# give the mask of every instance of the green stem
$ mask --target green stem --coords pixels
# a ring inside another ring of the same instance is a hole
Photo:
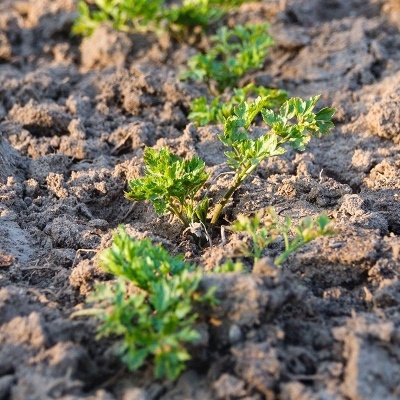
[[[283,234],[285,246],[285,251],[288,251],[290,247],[288,234],[289,233],[285,232]]]
[[[225,206],[232,195],[240,185],[241,184],[240,180],[239,182],[233,185],[226,193],[221,200],[217,205],[215,209],[211,220],[211,224],[213,225],[217,222],[222,211]]]
[[[243,172],[235,175],[234,183],[231,187],[225,194],[221,200],[220,200],[215,209],[211,221],[211,225],[215,225],[218,220],[221,213],[223,209],[233,194],[243,182],[256,168],[258,164],[253,165]]]
[[[185,227],[189,227],[189,223],[187,219],[174,205],[170,203],[168,207],[169,207],[170,211],[179,218],[179,220],[183,223]]]
[[[292,247],[290,247],[281,254],[274,262],[275,265],[278,266],[282,264],[290,254],[294,252],[308,242],[306,241],[301,241]]]

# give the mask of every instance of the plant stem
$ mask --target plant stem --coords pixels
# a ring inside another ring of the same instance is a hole
[[[178,210],[173,204],[169,204],[169,207],[172,213],[175,214],[184,225],[185,227],[189,227],[189,223],[187,219],[183,214],[183,213]]]
[[[241,182],[239,181],[228,190],[221,200],[217,205],[215,209],[211,220],[211,224],[213,225],[218,221],[220,214],[230,198],[239,186]]]
[[[286,259],[289,255],[308,242],[303,240],[299,242],[292,247],[290,247],[281,254],[274,262],[275,265],[278,266],[282,264]]]
[[[223,209],[233,194],[243,182],[256,168],[259,165],[257,164],[251,166],[247,169],[239,174],[238,172],[235,176],[234,182],[230,189],[226,192],[222,199],[220,200],[215,209],[211,221],[211,225],[215,225],[218,220],[221,213]]]

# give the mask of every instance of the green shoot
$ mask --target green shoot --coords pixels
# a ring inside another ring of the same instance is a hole
[[[188,29],[192,29],[197,26],[206,27],[216,22],[233,9],[239,6],[249,0],[231,0],[227,1],[221,0],[183,0],[182,5],[174,5],[164,11],[164,17],[168,26],[168,29],[173,32],[181,32]]]
[[[252,241],[252,248],[245,244],[240,248],[240,252],[246,257],[250,257],[254,259],[254,263],[260,259],[263,251],[265,248],[276,240],[278,233],[276,227],[272,225],[266,226],[261,226],[261,221],[260,214],[256,213],[252,218],[247,217],[243,215],[239,215],[238,218],[229,229],[235,232],[243,232],[247,233]]]
[[[263,250],[272,243],[276,241],[279,236],[283,237],[285,246],[285,250],[280,256],[275,259],[274,264],[277,266],[281,265],[286,259],[291,254],[306,244],[315,239],[322,236],[333,234],[330,219],[325,215],[320,215],[314,220],[309,217],[300,220],[299,225],[293,228],[292,219],[286,215],[284,222],[280,222],[276,213],[272,207],[266,208],[266,222],[261,225],[261,214],[257,213],[251,218],[246,216],[240,215],[229,229],[235,232],[243,232],[250,236],[252,243],[252,247],[245,244],[239,249],[244,256],[253,258],[255,264],[261,257]],[[296,231],[294,236],[291,240],[290,235],[292,230]]]
[[[287,230],[282,230],[282,234],[285,242],[285,251],[274,261],[275,265],[279,266],[285,261],[288,256],[304,245],[319,237],[333,234],[334,232],[331,228],[330,219],[324,214],[318,216],[316,220],[312,220],[310,217],[303,218],[295,229],[296,234],[292,240],[290,240]],[[289,217],[287,217],[286,227],[291,227],[291,221]]]
[[[191,358],[184,344],[200,339],[195,327],[198,315],[192,310],[196,302],[216,304],[212,289],[202,296],[196,291],[202,276],[201,270],[195,271],[193,266],[183,261],[183,256],[171,257],[161,245],[153,245],[149,239],[141,240],[134,240],[122,229],[115,236],[111,248],[104,250],[100,257],[101,267],[119,278],[111,284],[97,285],[94,293],[89,300],[97,304],[96,315],[103,321],[99,331],[99,337],[114,335],[120,336],[117,352],[130,370],[137,370],[149,359],[153,360],[155,366],[154,373],[157,378],[166,377],[173,381],[184,370],[185,362]]]
[[[113,28],[117,30],[124,31],[144,32],[155,29],[157,22],[157,15],[164,0],[94,0],[95,10],[91,11],[89,7],[85,1],[81,0],[78,4],[78,17],[75,21],[72,29],[73,33],[85,36],[90,36],[100,24],[107,22],[111,23]]]
[[[253,103],[243,102],[234,110],[234,114],[226,119],[224,126],[224,132],[218,137],[230,150],[224,153],[227,157],[227,163],[234,171],[233,181],[223,196],[216,204],[211,217],[211,225],[216,224],[223,209],[233,194],[265,158],[280,155],[286,152],[284,145],[288,143],[297,150],[304,150],[310,139],[310,135],[318,136],[328,133],[333,126],[331,119],[335,110],[331,108],[324,108],[314,114],[313,109],[320,96],[304,101],[298,98],[291,98],[280,107],[279,112],[264,108],[270,103],[270,97],[257,97]],[[165,147],[159,151],[147,148],[144,155],[145,169],[145,177],[133,180],[129,183],[131,191],[125,195],[129,200],[142,201],[147,200],[152,202],[159,216],[170,212],[178,217],[186,228],[195,223],[200,223],[205,227],[209,204],[209,200],[206,196],[202,201],[197,201],[197,195],[208,179],[204,162],[196,157],[189,160],[185,160],[173,154]],[[254,120],[260,113],[270,129],[260,137],[252,138],[250,128]]]
[[[225,273],[240,272],[245,272],[245,268],[243,264],[240,262],[235,262],[231,260],[227,260],[227,261],[220,265],[215,266],[212,270],[211,272],[221,274]]]
[[[228,87],[236,87],[240,79],[247,71],[261,67],[267,54],[267,50],[273,43],[272,37],[267,32],[269,24],[255,25],[249,25],[238,25],[231,29],[223,27],[218,30],[216,35],[212,37],[213,45],[207,53],[194,55],[189,61],[188,64],[189,69],[183,73],[182,79],[204,80],[211,90],[215,85],[218,92],[221,93]]]
[[[217,96],[209,105],[206,98],[207,97],[201,97],[193,101],[191,105],[191,112],[188,116],[188,119],[192,120],[198,126],[204,126],[211,123],[224,123],[227,118],[233,115],[235,106],[236,107],[243,102],[249,102],[247,99],[251,93],[255,97],[260,96],[269,100],[265,102],[265,108],[272,109],[278,109],[287,99],[288,95],[286,91],[282,90],[266,88],[262,86],[256,87],[252,83],[240,89],[234,88],[233,90],[234,94],[230,100],[225,100],[225,97],[221,96]]]
[[[178,33],[182,38],[182,32],[190,30],[197,26],[206,27],[220,19],[228,12],[248,0],[231,0],[227,1],[217,0],[183,0],[182,5],[169,5],[165,0],[95,0],[93,10],[88,5],[85,1],[81,0],[78,4],[78,17],[73,26],[73,33],[85,36],[91,35],[99,24],[107,22],[111,24],[114,29],[128,32],[167,31]]]
[[[171,213],[178,217],[186,228],[191,223],[205,220],[208,208],[208,198],[196,204],[195,200],[196,194],[203,186],[208,179],[208,175],[205,171],[205,163],[197,157],[195,157],[189,160],[185,160],[171,153],[168,148],[163,148],[159,151],[146,147],[144,155],[145,170],[146,174],[143,178],[135,179],[129,182],[131,191],[125,194],[129,200],[140,201],[146,200],[151,201],[155,208],[156,212],[160,215]]]
[[[214,224],[218,221],[220,214],[232,195],[237,189],[265,158],[284,154],[286,150],[283,146],[288,143],[297,150],[304,150],[310,139],[310,134],[318,137],[323,134],[327,134],[334,125],[331,120],[335,110],[331,108],[323,108],[318,113],[313,112],[314,107],[320,96],[316,96],[305,101],[299,98],[292,98],[286,101],[280,108],[278,113],[264,108],[266,99],[259,96],[252,104],[242,103],[235,110],[235,114],[226,120],[223,134],[219,136],[223,144],[231,149],[225,153],[228,159],[227,164],[236,171],[231,186],[216,206],[210,223]],[[254,139],[249,137],[249,129],[254,119],[261,111],[265,124],[271,128],[267,134]]]

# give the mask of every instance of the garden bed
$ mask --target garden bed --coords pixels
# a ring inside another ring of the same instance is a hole
[[[334,219],[336,234],[309,243],[277,269],[260,265],[250,274],[207,275],[201,284],[205,287],[216,285],[220,306],[202,314],[202,340],[190,352],[192,356],[187,369],[176,382],[153,379],[152,365],[130,373],[112,351],[113,338],[95,341],[97,322],[94,318],[70,319],[72,313],[82,309],[95,281],[107,278],[94,258],[98,251],[110,245],[113,230],[125,223],[128,233],[138,239],[148,237],[206,270],[235,255],[236,238],[229,236],[225,244],[216,231],[212,247],[199,247],[175,220],[157,216],[150,204],[127,201],[124,197],[128,180],[141,174],[144,146],[169,147],[181,157],[199,156],[206,162],[207,170],[216,176],[225,160],[224,148],[217,137],[223,126],[197,127],[187,119],[191,101],[208,93],[205,85],[180,81],[179,74],[196,48],[163,35],[122,33],[103,26],[88,38],[71,37],[70,30],[77,12],[74,0],[2,1],[0,12],[0,399],[227,399],[397,399],[400,395],[400,143],[400,9],[396,1],[324,0],[269,0],[244,5],[227,17],[226,24],[269,21],[275,42],[262,69],[246,76],[242,84],[253,83],[289,91],[291,95],[306,98],[321,93],[321,105],[336,107],[333,133],[311,143],[305,152],[290,150],[282,157],[266,160],[235,194],[223,214],[224,221],[233,222],[240,213],[251,214],[272,204],[280,215],[297,219],[324,213]],[[208,188],[215,198],[227,185],[223,175]],[[274,256],[277,248],[271,247],[265,255]]]

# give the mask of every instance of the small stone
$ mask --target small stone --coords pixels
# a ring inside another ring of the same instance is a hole
[[[235,324],[234,324],[230,327],[229,332],[229,340],[232,345],[241,341],[243,337],[241,330],[239,326]]]

